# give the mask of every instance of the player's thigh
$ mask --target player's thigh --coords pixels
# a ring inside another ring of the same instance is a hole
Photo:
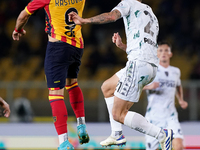
[[[124,123],[124,119],[130,108],[134,103],[129,101],[126,101],[117,97],[116,95],[114,98],[114,102],[112,111],[113,119],[121,123]]]
[[[68,46],[66,43],[48,42],[47,49],[46,48],[45,65],[44,63],[45,72],[47,83],[48,88],[53,88],[57,90],[60,89],[64,88],[66,79],[66,71],[68,68],[68,66],[66,64],[66,59],[69,63],[71,61],[71,57],[66,52],[68,48]]]
[[[66,77],[69,78],[74,79],[78,77],[79,69],[80,71],[81,60],[83,53],[83,49],[78,48],[73,46],[71,46],[70,49],[70,51],[68,52],[71,58],[70,62],[66,61],[66,66],[68,66],[68,69],[65,71],[67,71],[66,73]]]
[[[134,103],[129,101],[126,101],[117,97],[117,96],[114,97],[113,112],[116,114],[122,114],[124,112],[128,112],[128,111],[130,108]]]
[[[103,91],[104,97],[108,98],[106,97],[110,97],[114,95],[114,92],[116,88],[117,84],[119,80],[118,76],[117,76],[115,73],[112,77],[103,82],[102,86],[101,87],[102,93]]]
[[[123,73],[121,74],[119,78],[119,82],[115,91],[114,95],[124,100],[134,102],[138,102],[140,96],[142,91],[143,87],[154,79],[155,75],[156,75],[157,67],[153,66],[150,64],[146,62],[140,61],[128,61],[125,68],[123,69]]]

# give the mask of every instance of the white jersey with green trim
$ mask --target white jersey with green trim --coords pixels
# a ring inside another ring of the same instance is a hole
[[[158,67],[159,61],[157,57],[157,47],[158,49],[157,42],[157,38],[159,30],[159,26],[158,21],[156,17],[151,8],[147,5],[140,2],[136,0],[123,0],[114,8],[112,9],[114,10],[116,9],[120,11],[122,17],[124,22],[127,41],[127,47],[126,51],[128,55],[129,56],[127,56],[129,60],[139,60],[148,62],[154,64]]]
[[[164,66],[159,65],[158,68],[158,70],[155,78],[153,82],[159,82],[159,87],[155,89],[151,90],[147,90],[148,106],[147,105],[146,118],[148,118],[150,120],[162,120],[171,117],[177,117],[177,111],[175,107],[175,99],[176,87],[181,85],[180,76],[180,69],[176,67],[170,66],[169,66],[166,68],[162,67]]]

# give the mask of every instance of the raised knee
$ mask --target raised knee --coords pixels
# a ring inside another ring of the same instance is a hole
[[[103,84],[101,86],[101,90],[103,93],[104,94],[106,90],[106,86],[104,81]]]
[[[107,82],[104,82],[101,87],[102,92],[105,98],[106,97],[110,97],[112,96],[111,92],[112,93],[111,91],[113,89],[111,89],[109,84],[107,84]]]

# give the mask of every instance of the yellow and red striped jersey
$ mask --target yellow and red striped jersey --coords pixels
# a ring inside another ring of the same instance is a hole
[[[35,11],[39,9],[44,8],[46,16],[45,18],[46,22],[46,26],[45,30],[48,34],[54,38],[62,41],[72,45],[79,48],[83,48],[84,46],[83,39],[81,31],[81,25],[76,25],[72,22],[68,22],[68,14],[72,11],[76,12],[81,18],[85,4],[85,0],[32,0],[25,8],[25,9],[30,15],[34,13]]]

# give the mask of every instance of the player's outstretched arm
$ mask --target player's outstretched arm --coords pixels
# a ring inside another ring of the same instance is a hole
[[[181,107],[181,108],[186,109],[188,106],[188,104],[185,100],[184,102],[183,95],[183,90],[181,85],[179,86],[177,86],[176,89],[176,96]]]
[[[85,18],[85,19],[80,17],[79,15],[78,17],[78,14],[74,12],[72,12],[68,14],[69,18],[69,21],[73,21],[75,24],[79,25],[92,23],[95,24],[103,24],[107,23],[114,22],[120,18],[121,18],[121,14],[118,10],[114,10],[112,11],[107,13],[103,13],[99,15],[89,18]]]
[[[9,117],[10,115],[10,111],[9,104],[7,104],[0,96],[0,106],[5,110],[3,112],[5,117]]]
[[[30,16],[31,15],[27,13],[25,9],[22,11],[21,12],[17,19],[14,31],[13,30],[12,36],[13,40],[19,40],[21,36],[25,35],[26,33],[27,32],[23,29],[28,20]]]
[[[80,17],[77,13],[72,11],[72,13],[71,11],[68,15],[68,19],[70,19],[67,21],[72,22],[73,20],[74,23],[78,25],[87,24],[87,22],[88,20]]]
[[[126,51],[127,45],[123,43],[121,38],[119,34],[117,33],[119,32],[115,33],[114,33],[112,37],[112,42],[116,44],[117,47],[125,51]]]

